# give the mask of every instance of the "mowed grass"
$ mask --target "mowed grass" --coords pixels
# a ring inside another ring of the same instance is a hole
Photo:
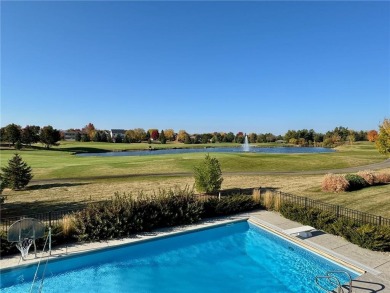
[[[172,188],[176,186],[183,187],[187,185],[192,187],[195,179],[191,176],[141,176],[137,177],[85,180],[70,180],[35,184],[31,183],[25,191],[15,191],[7,190],[3,193],[7,196],[6,204],[2,206],[1,217],[17,216],[27,214],[41,213],[46,211],[62,209],[72,209],[82,207],[91,202],[97,202],[109,199],[117,192],[136,195],[141,191],[149,194],[155,192],[159,189]],[[390,185],[375,186],[352,192],[336,193],[326,193],[321,191],[321,182],[324,175],[224,175],[222,189],[264,187],[324,201],[330,203],[390,218]],[[387,168],[386,172],[390,172]]]
[[[101,149],[114,146],[128,147],[128,144],[106,144],[92,143],[80,144],[70,143],[49,151],[38,149],[19,151],[22,157],[33,169],[34,179],[24,191],[12,191],[7,189],[3,192],[7,197],[5,205],[2,206],[1,217],[17,216],[61,209],[71,209],[84,206],[88,203],[105,200],[113,196],[115,192],[136,194],[141,191],[151,193],[160,189],[186,185],[193,186],[194,182],[192,174],[193,166],[202,161],[205,155],[201,153],[135,157],[79,157],[72,155],[75,148],[90,146]],[[308,197],[390,218],[390,185],[386,185],[367,188],[357,191],[337,194],[321,192],[322,175],[267,175],[245,174],[246,172],[287,171],[309,171],[335,169],[369,164],[383,161],[387,158],[379,154],[372,143],[358,143],[351,146],[341,146],[335,153],[325,154],[294,154],[212,153],[211,156],[219,158],[224,174],[223,189],[240,188],[268,187],[302,196]],[[15,152],[11,150],[0,150],[1,164],[3,167]],[[182,172],[189,174],[181,176],[174,175]],[[160,174],[160,176],[154,176],[150,174]],[[238,172],[233,174],[228,172]]]
[[[75,143],[67,143],[51,150],[33,149],[26,149],[16,152],[33,168],[34,180],[82,178],[122,176],[126,175],[184,173],[192,172],[194,167],[205,158],[205,153],[172,154],[166,155],[138,156],[102,157],[97,156],[87,157],[80,157],[73,154],[75,148],[79,149],[82,145],[85,150],[90,145],[92,150],[107,148],[107,145],[111,147],[118,145],[122,147],[140,147],[141,144]],[[220,161],[223,172],[229,172],[308,171],[344,168],[369,164],[382,161],[387,158],[379,154],[371,143],[361,143],[351,146],[339,147],[335,153],[311,154],[270,154],[248,153],[212,153],[211,155]],[[1,166],[4,166],[16,151],[10,150],[1,150]]]

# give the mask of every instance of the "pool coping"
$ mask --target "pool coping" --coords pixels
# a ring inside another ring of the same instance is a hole
[[[280,228],[274,227],[258,219],[252,217],[248,219],[248,222],[260,227],[275,234],[280,237],[297,245],[311,252],[321,256],[343,267],[345,267],[361,275],[365,274],[367,271],[367,269],[372,270],[364,265],[347,258],[340,255],[335,255],[332,251],[324,249],[324,247],[319,246],[315,247],[310,244],[310,245],[306,242],[296,237],[287,234],[283,232]]]

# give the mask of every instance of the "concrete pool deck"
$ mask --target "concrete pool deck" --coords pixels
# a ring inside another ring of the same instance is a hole
[[[353,292],[359,293],[390,292],[390,253],[376,252],[361,248],[356,245],[350,243],[340,237],[328,234],[321,231],[313,231],[311,237],[302,239],[298,237],[294,237],[295,241],[301,242],[305,245],[312,247],[313,250],[321,251],[333,257],[360,268],[367,272],[353,281]],[[158,237],[164,237],[172,235],[228,223],[233,221],[237,221],[250,218],[251,222],[267,227],[275,231],[282,232],[283,230],[290,229],[302,226],[302,224],[287,219],[274,212],[264,211],[258,211],[247,213],[234,216],[215,219],[204,221],[199,224],[163,229],[150,233],[143,233],[131,238],[98,242],[97,243],[75,244],[66,246],[56,247],[52,250],[52,255],[49,259],[58,259],[65,256],[101,249],[149,240]],[[20,261],[20,255],[9,257],[5,257],[0,260],[0,268],[3,269],[27,265],[38,262],[41,255],[38,251],[38,258],[35,259],[32,246],[26,261]]]

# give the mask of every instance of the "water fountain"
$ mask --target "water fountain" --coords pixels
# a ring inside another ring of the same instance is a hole
[[[248,141],[248,137],[249,136],[245,135],[244,145],[243,143],[242,148],[244,152],[248,152],[250,151],[250,147]]]

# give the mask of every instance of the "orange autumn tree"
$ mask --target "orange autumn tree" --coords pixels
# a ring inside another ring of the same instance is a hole
[[[368,141],[373,142],[375,142],[376,141],[378,136],[378,132],[375,130],[370,130],[369,132],[368,130],[367,137]]]

